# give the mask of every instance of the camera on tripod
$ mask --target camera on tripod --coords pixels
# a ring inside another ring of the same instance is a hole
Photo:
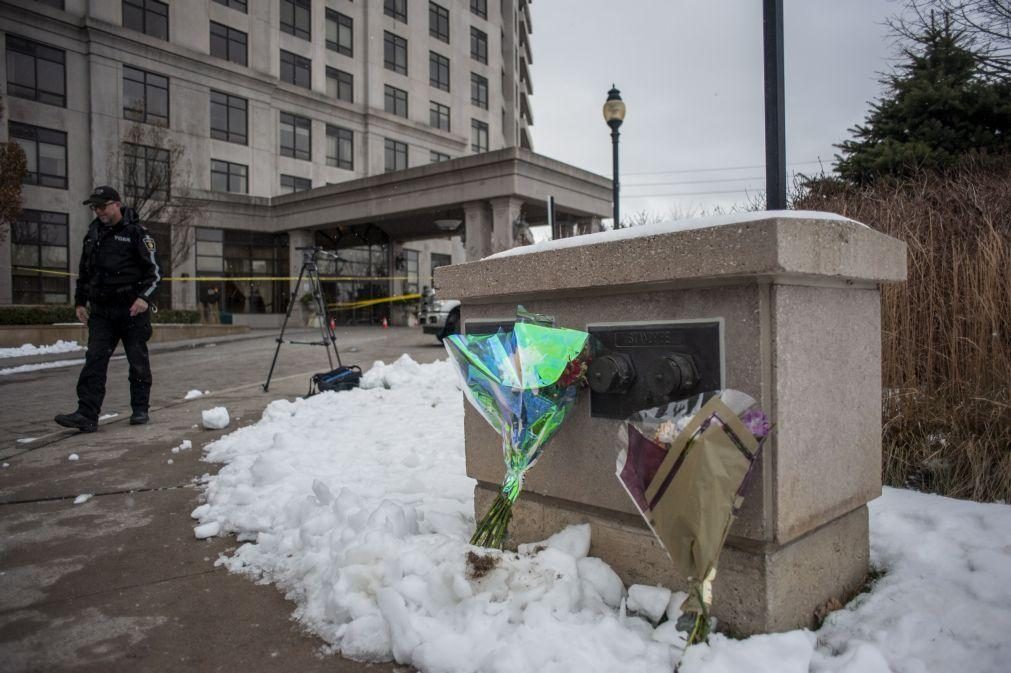
[[[317,261],[321,259],[338,262],[348,261],[339,256],[337,252],[328,250],[319,245],[296,247],[303,255],[303,262],[295,287],[296,292],[292,292],[280,333],[276,340],[277,344],[266,382],[262,385],[264,392],[268,391],[282,344],[322,345],[326,350],[331,370],[311,377],[308,395],[326,390],[339,391],[357,387],[361,377],[361,369],[356,365],[344,366],[341,361],[333,325],[321,281]],[[319,321],[321,336],[320,341],[285,341],[284,335],[295,304],[296,298],[302,286],[303,278],[309,283],[311,296]],[[331,355],[331,348],[336,357],[337,369],[333,367],[334,359]]]

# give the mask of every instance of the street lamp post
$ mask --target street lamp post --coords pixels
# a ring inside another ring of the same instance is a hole
[[[619,130],[625,115],[625,106],[618,91],[612,83],[612,89],[608,92],[608,96],[603,107],[603,115],[607,124],[611,129],[613,161],[613,227],[617,229],[620,225],[619,210],[619,163],[618,156]]]

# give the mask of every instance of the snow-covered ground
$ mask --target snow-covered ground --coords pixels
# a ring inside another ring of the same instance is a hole
[[[7,358],[59,353],[63,353],[74,352],[84,350],[83,346],[79,345],[77,341],[69,341],[57,340],[54,344],[38,346],[31,344],[25,344],[16,348],[0,348],[0,359]]]
[[[337,651],[358,660],[394,660],[433,673],[534,670],[549,672],[669,671],[680,659],[682,673],[794,672],[837,673],[995,673],[1011,669],[1011,506],[973,503],[890,489],[871,505],[872,564],[884,574],[870,589],[830,616],[819,632],[799,631],[733,640],[717,635],[683,655],[671,620],[655,625],[666,601],[671,618],[681,597],[652,587],[625,588],[605,562],[588,556],[589,530],[583,525],[561,531],[544,547],[503,554],[471,547],[473,481],[464,475],[462,396],[450,364],[418,365],[405,356],[392,365],[377,364],[363,377],[363,389],[271,403],[258,423],[236,431],[207,446],[206,459],[224,464],[217,475],[206,478],[206,502],[194,511],[197,537],[232,534],[245,544],[217,562],[259,581],[274,583],[295,603],[295,617]]]
[[[29,364],[6,368],[0,368],[0,376],[24,373],[33,371],[72,366],[83,365],[85,361],[82,357],[81,359],[61,360],[41,363]]]

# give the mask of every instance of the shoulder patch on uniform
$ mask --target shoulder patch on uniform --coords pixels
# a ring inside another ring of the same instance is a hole
[[[147,235],[148,236],[144,236],[142,240],[145,246],[149,251],[154,252],[156,251],[156,245],[155,241],[151,236]]]

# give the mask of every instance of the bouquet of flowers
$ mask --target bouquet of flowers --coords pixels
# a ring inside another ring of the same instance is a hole
[[[517,321],[511,331],[485,335],[452,335],[445,339],[446,348],[464,383],[463,389],[469,402],[501,437],[506,473],[501,489],[490,510],[478,524],[470,543],[477,545],[500,548],[504,546],[513,505],[520,493],[525,473],[539,458],[546,444],[559,428],[571,410],[580,387],[584,384],[589,357],[587,332],[548,326],[549,319],[528,313],[519,307]]]
[[[688,632],[688,645],[705,640],[709,632],[713,581],[719,556],[731,524],[743,503],[743,494],[771,427],[767,417],[750,396],[734,389],[705,393],[659,407],[638,412],[626,420],[619,432],[620,450],[616,464],[616,475],[656,537],[670,556],[677,571],[690,582],[688,596],[681,607],[683,615],[678,627]]]

